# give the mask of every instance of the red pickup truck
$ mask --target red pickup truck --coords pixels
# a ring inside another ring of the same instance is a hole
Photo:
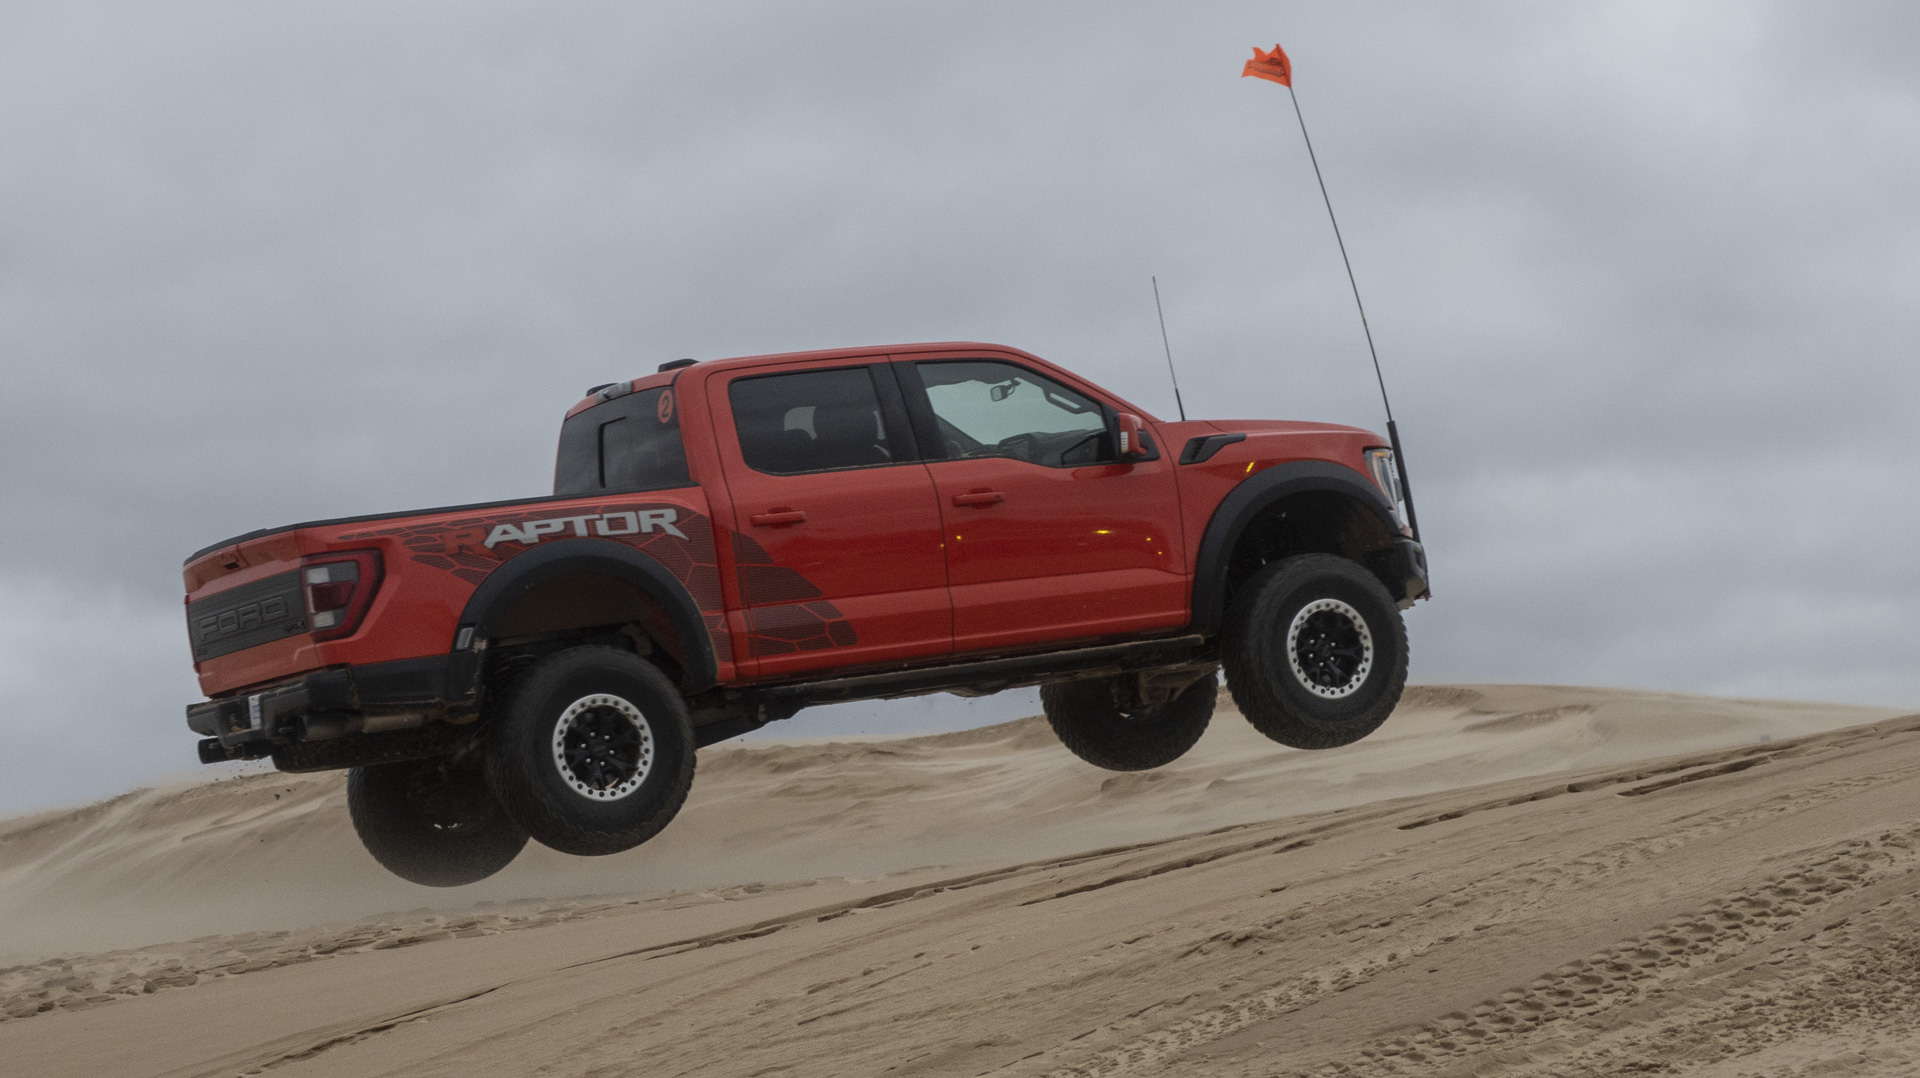
[[[1166,765],[1195,744],[1213,713],[1220,667],[1239,709],[1267,737],[1302,749],[1346,745],[1374,731],[1394,707],[1404,683],[1408,651],[1400,611],[1428,593],[1424,553],[1409,528],[1395,460],[1379,436],[1353,427],[1278,421],[1163,421],[1073,374],[1017,349],[976,343],[940,343],[667,363],[648,377],[593,388],[561,426],[553,496],[304,523],[241,535],[195,553],[184,566],[187,622],[204,701],[186,709],[203,762],[269,757],[286,772],[349,768],[349,812],[369,852],[398,875],[430,886],[469,883],[505,867],[531,837],[564,853],[605,855],[641,844],[670,822],[692,784],[696,749],[821,703],[947,692],[970,696],[1039,684],[1048,720],[1071,752],[1100,767],[1131,771]]]

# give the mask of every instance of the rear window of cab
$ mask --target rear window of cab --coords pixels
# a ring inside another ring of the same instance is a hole
[[[691,486],[678,416],[670,385],[631,393],[576,413],[563,424],[556,461],[554,494],[558,496],[588,495],[602,492],[645,491]]]

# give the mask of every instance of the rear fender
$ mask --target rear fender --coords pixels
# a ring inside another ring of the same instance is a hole
[[[682,650],[686,692],[693,693],[712,687],[717,681],[716,655],[708,621],[688,590],[665,565],[621,542],[595,538],[567,538],[547,541],[505,562],[485,579],[473,593],[461,615],[449,671],[449,690],[456,696],[471,699],[478,689],[483,653],[475,648],[487,640],[516,600],[540,587],[569,576],[598,575],[625,581],[656,603],[667,614]]]

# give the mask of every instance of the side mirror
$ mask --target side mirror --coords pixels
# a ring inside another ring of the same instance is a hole
[[[1120,413],[1116,415],[1117,438],[1117,450],[1119,458],[1123,460],[1133,460],[1145,457],[1149,451],[1143,428],[1143,422],[1138,416],[1128,413]]]

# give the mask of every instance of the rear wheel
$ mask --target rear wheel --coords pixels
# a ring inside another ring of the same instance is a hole
[[[1047,720],[1065,746],[1082,760],[1105,769],[1119,771],[1150,770],[1173,762],[1192,748],[1206,730],[1217,700],[1217,677],[1210,671],[1170,700],[1152,705],[1135,700],[1130,678],[1095,678],[1042,685],[1041,697]]]
[[[448,887],[472,883],[495,874],[516,858],[529,835],[509,818],[476,769],[444,759],[353,767],[349,772],[347,800],[352,823],[365,848],[381,865],[407,881],[427,886]]]
[[[690,789],[695,765],[695,746],[689,712],[673,683],[655,667],[631,653],[605,646],[582,646],[555,653],[534,664],[516,681],[499,713],[492,716],[488,760],[488,781],[512,817],[536,840],[563,853],[603,856],[629,849],[656,835],[675,816]]]
[[[1293,748],[1320,749],[1349,745],[1375,731],[1394,710],[1404,687],[1409,653],[1401,614],[1382,584],[1361,566],[1337,556],[1312,553],[1269,564],[1254,574],[1235,596],[1222,635],[1222,659],[1232,697],[1246,718],[1268,738]]]

